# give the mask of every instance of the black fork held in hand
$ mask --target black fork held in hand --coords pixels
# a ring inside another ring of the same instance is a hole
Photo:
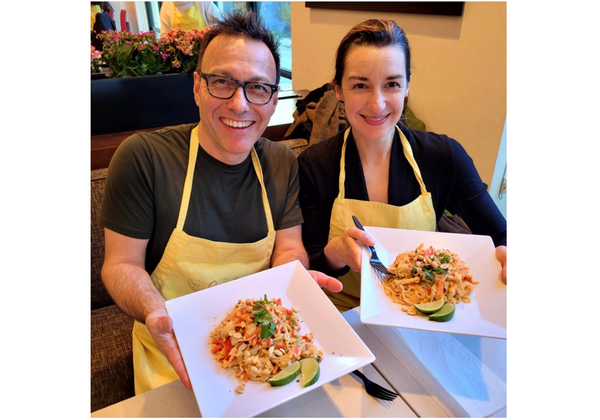
[[[370,258],[370,262],[373,268],[383,274],[387,275],[391,274],[380,260],[373,246],[368,246],[370,253],[371,257]],[[365,231],[362,225],[356,217],[352,216],[354,222],[357,228],[363,231]]]

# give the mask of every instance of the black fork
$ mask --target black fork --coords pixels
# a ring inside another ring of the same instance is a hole
[[[367,393],[372,396],[376,398],[391,401],[398,397],[398,394],[385,388],[378,384],[370,380],[362,374],[363,373],[358,370],[351,372],[359,377],[363,382]]]
[[[370,253],[370,262],[373,268],[378,272],[378,277],[381,282],[384,277],[379,274],[387,275],[391,274],[387,269],[383,263],[382,263],[377,255],[375,248],[372,246],[368,246]],[[363,231],[365,231],[362,225],[355,216],[352,216],[354,222],[357,228]]]

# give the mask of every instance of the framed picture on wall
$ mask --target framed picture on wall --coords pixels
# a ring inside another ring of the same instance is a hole
[[[305,7],[309,8],[347,10],[374,11],[400,13],[427,14],[454,16],[461,16],[463,12],[464,2],[305,2]]]

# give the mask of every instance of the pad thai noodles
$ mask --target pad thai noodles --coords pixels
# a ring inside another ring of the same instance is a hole
[[[235,391],[239,393],[243,392],[244,384],[249,381],[265,382],[291,363],[310,357],[320,360],[324,351],[319,349],[313,343],[314,339],[312,333],[300,334],[300,322],[297,308],[288,309],[282,306],[281,299],[269,298],[265,295],[263,299],[258,300],[254,299],[239,300],[233,309],[211,333],[209,341],[211,352],[214,358],[225,369],[233,370],[242,383]]]
[[[477,284],[470,273],[467,264],[454,253],[446,249],[435,249],[431,246],[426,248],[421,244],[414,250],[400,253],[388,270],[392,274],[387,276],[383,286],[385,292],[393,301],[402,305],[402,310],[412,315],[418,314],[413,304],[420,304],[434,301],[446,297],[446,301],[455,304],[462,302],[467,303],[471,301],[469,295],[473,289],[473,285]]]

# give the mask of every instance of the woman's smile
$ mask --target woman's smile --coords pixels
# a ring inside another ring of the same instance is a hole
[[[390,114],[388,114],[380,116],[372,116],[362,115],[361,113],[361,115],[367,124],[374,125],[380,125],[385,124],[385,123],[389,117]]]

